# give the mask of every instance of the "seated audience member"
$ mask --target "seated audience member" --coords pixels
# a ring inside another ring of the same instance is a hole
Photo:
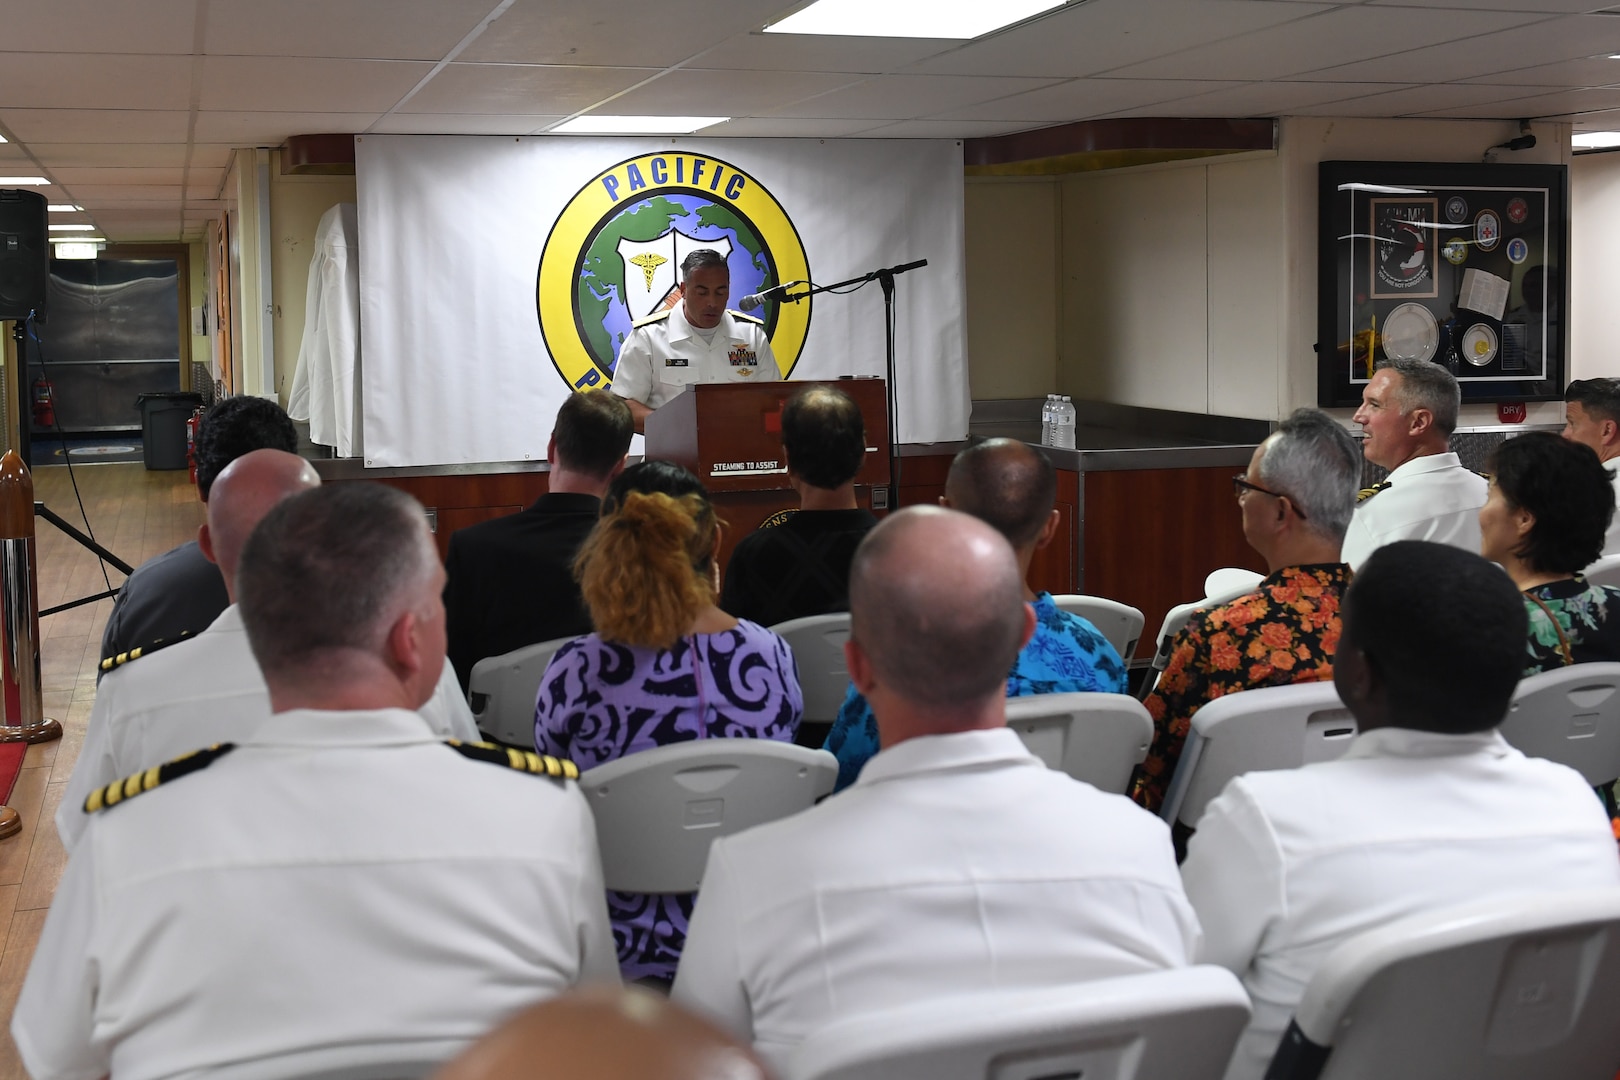
[[[1363,452],[1366,460],[1389,471],[1387,479],[1364,490],[1343,542],[1343,560],[1355,569],[1380,545],[1403,539],[1431,540],[1476,553],[1479,539],[1477,513],[1485,500],[1485,479],[1463,466],[1448,446],[1460,405],[1459,384],[1445,367],[1429,361],[1404,359],[1389,362],[1376,371],[1363,392],[1363,402],[1352,418],[1364,429]]]
[[[102,657],[113,658],[203,631],[225,610],[229,602],[225,581],[215,563],[202,554],[197,541],[189,541],[138,566],[121,587],[103,631]],[[229,397],[206,411],[196,442],[198,496],[206,507],[214,480],[234,459],[257,449],[273,449],[295,454],[299,442],[293,423],[274,400],[251,396]]]
[[[463,691],[467,689],[476,662],[536,643],[590,632],[591,624],[572,572],[574,558],[599,516],[602,493],[623,468],[634,427],[626,401],[605,390],[572,393],[559,410],[546,452],[550,467],[547,492],[525,510],[455,531],[449,538],[445,600],[449,646],[447,652]]]
[[[262,724],[271,713],[271,698],[245,635],[235,580],[243,548],[256,524],[281,500],[321,484],[309,462],[278,449],[252,451],[229,464],[214,481],[205,523],[199,531],[200,548],[226,582],[230,604],[202,633],[116,666],[99,686],[82,747],[55,817],[63,845],[71,851],[89,822],[82,806],[92,793],[113,781],[201,746],[240,740]],[[474,719],[449,670],[445,668],[431,699],[422,707],[423,718],[440,736],[478,741]]]
[[[803,701],[794,661],[786,642],[762,626],[730,616],[714,604],[721,525],[698,478],[676,464],[654,460],[629,467],[609,486],[601,520],[582,548],[577,563],[580,582],[596,631],[561,648],[542,677],[536,709],[535,743],[540,752],[571,758],[584,770],[640,750],[709,737],[752,737],[791,741],[802,714]],[[608,900],[624,978],[667,982],[674,974],[693,900],[692,894],[648,895],[612,892]]]
[[[855,402],[839,390],[817,387],[800,392],[785,404],[781,416],[783,447],[789,480],[798,495],[801,508],[779,524],[759,529],[739,542],[728,564],[720,606],[731,615],[767,626],[806,616],[847,611],[848,571],[855,548],[878,520],[856,504],[854,480],[864,461],[866,438],[861,414]]]
[[[765,1066],[748,1047],[660,995],[639,988],[603,988],[577,990],[526,1009],[479,1041],[439,1073],[433,1080],[532,1080],[544,1076],[582,1080],[771,1080]]]
[[[235,582],[242,621],[269,690],[273,714],[253,732],[130,778],[91,797],[92,820],[67,866],[19,999],[11,1028],[23,1061],[35,1080],[211,1075],[241,1067],[263,1076],[333,1075],[366,1063],[390,1062],[403,1075],[423,1075],[520,1009],[587,979],[617,979],[592,816],[565,763],[539,760],[555,777],[532,775],[493,746],[442,741],[416,711],[433,693],[444,665],[443,572],[420,503],[377,483],[343,483],[303,492],[272,508],[244,545]]]
[[[980,442],[956,455],[948,474],[943,504],[990,523],[1013,546],[1022,578],[1026,581],[1035,552],[1049,545],[1061,518],[1055,507],[1056,472],[1043,452],[1017,440],[998,438]],[[1020,650],[1006,679],[1006,697],[1064,692],[1127,692],[1127,671],[1119,653],[1086,618],[1057,609],[1050,592],[1036,593],[1024,584],[1024,601],[1034,607],[1037,627],[1028,644]],[[852,684],[825,744],[840,763],[837,791],[854,783],[866,761],[879,751],[879,728],[867,701]]]
[[[1197,610],[1174,640],[1166,668],[1145,703],[1156,727],[1152,748],[1133,780],[1132,797],[1150,810],[1160,808],[1190,730],[1192,714],[1211,699],[1248,689],[1330,679],[1335,648],[1340,635],[1340,605],[1351,571],[1340,559],[1340,546],[1354,509],[1361,459],[1353,439],[1326,412],[1300,408],[1255,450],[1246,473],[1234,479],[1245,539],[1265,561],[1270,572],[1254,592],[1217,607]]]
[[[1566,420],[1563,437],[1590,447],[1604,463],[1620,467],[1620,380],[1609,378],[1573,380],[1565,390]],[[1620,555],[1620,515],[1616,515],[1607,530],[1602,551],[1603,556]],[[1620,468],[1613,468],[1612,483],[1616,499],[1620,501]]]
[[[1323,958],[1345,940],[1400,918],[1498,896],[1620,886],[1620,866],[1609,824],[1580,775],[1563,765],[1523,756],[1497,733],[1519,677],[1526,624],[1523,602],[1505,577],[1482,558],[1447,545],[1401,541],[1374,552],[1347,593],[1334,680],[1360,731],[1343,758],[1298,769],[1249,773],[1232,781],[1203,815],[1181,872],[1205,934],[1199,961],[1228,967],[1243,980],[1255,1010],[1228,1069],[1227,1080],[1259,1080],[1275,1051],[1306,984]]]
[[[1616,508],[1612,472],[1586,447],[1548,432],[1531,432],[1503,442],[1492,454],[1487,469],[1492,475],[1488,500],[1479,513],[1483,556],[1502,566],[1523,594],[1530,625],[1523,674],[1529,675],[1568,664],[1595,661],[1620,661],[1620,589],[1591,585],[1580,574],[1596,557]]]
[[[927,506],[897,512],[872,531],[857,553],[851,575],[852,635],[845,648],[851,675],[876,712],[883,748],[848,791],[805,812],[714,842],[673,992],[674,1001],[714,1016],[780,1070],[806,1036],[824,1025],[895,1005],[985,988],[1035,988],[1177,967],[1189,963],[1200,935],[1179,883],[1166,825],[1127,801],[1045,767],[1005,725],[1005,673],[1036,627],[1014,551],[994,528],[960,512]]]

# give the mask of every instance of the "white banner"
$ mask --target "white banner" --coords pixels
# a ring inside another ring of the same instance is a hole
[[[357,139],[364,445],[368,467],[541,460],[556,411],[572,386],[605,386],[628,325],[664,301],[684,251],[699,245],[722,249],[732,270],[732,304],[758,287],[803,278],[825,285],[922,258],[929,264],[895,279],[899,442],[940,442],[966,436],[969,406],[965,353],[963,246],[963,170],[960,144],[952,141],[502,138],[368,135]],[[850,295],[823,294],[798,303],[762,307],[779,361],[795,381],[885,373],[884,298],[876,282]]]

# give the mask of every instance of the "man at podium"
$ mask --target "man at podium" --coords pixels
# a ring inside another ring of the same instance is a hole
[[[713,249],[701,248],[691,251],[682,264],[681,302],[635,322],[632,332],[621,346],[611,390],[628,401],[638,433],[643,431],[646,416],[696,383],[778,381],[781,377],[762,320],[726,308],[731,278],[724,257]]]

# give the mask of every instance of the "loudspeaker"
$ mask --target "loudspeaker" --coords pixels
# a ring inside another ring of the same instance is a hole
[[[47,199],[37,192],[14,189],[0,189],[0,320],[25,320],[31,312],[43,319],[46,304],[49,257],[47,218]]]

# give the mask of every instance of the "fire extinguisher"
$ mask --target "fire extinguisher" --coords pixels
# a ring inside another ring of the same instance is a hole
[[[188,465],[190,481],[194,486],[197,482],[196,440],[204,410],[199,406],[187,420],[185,425],[186,437],[186,457]]]
[[[54,385],[41,374],[36,376],[31,386],[32,394],[32,414],[34,427],[48,429],[55,426],[54,403]]]

